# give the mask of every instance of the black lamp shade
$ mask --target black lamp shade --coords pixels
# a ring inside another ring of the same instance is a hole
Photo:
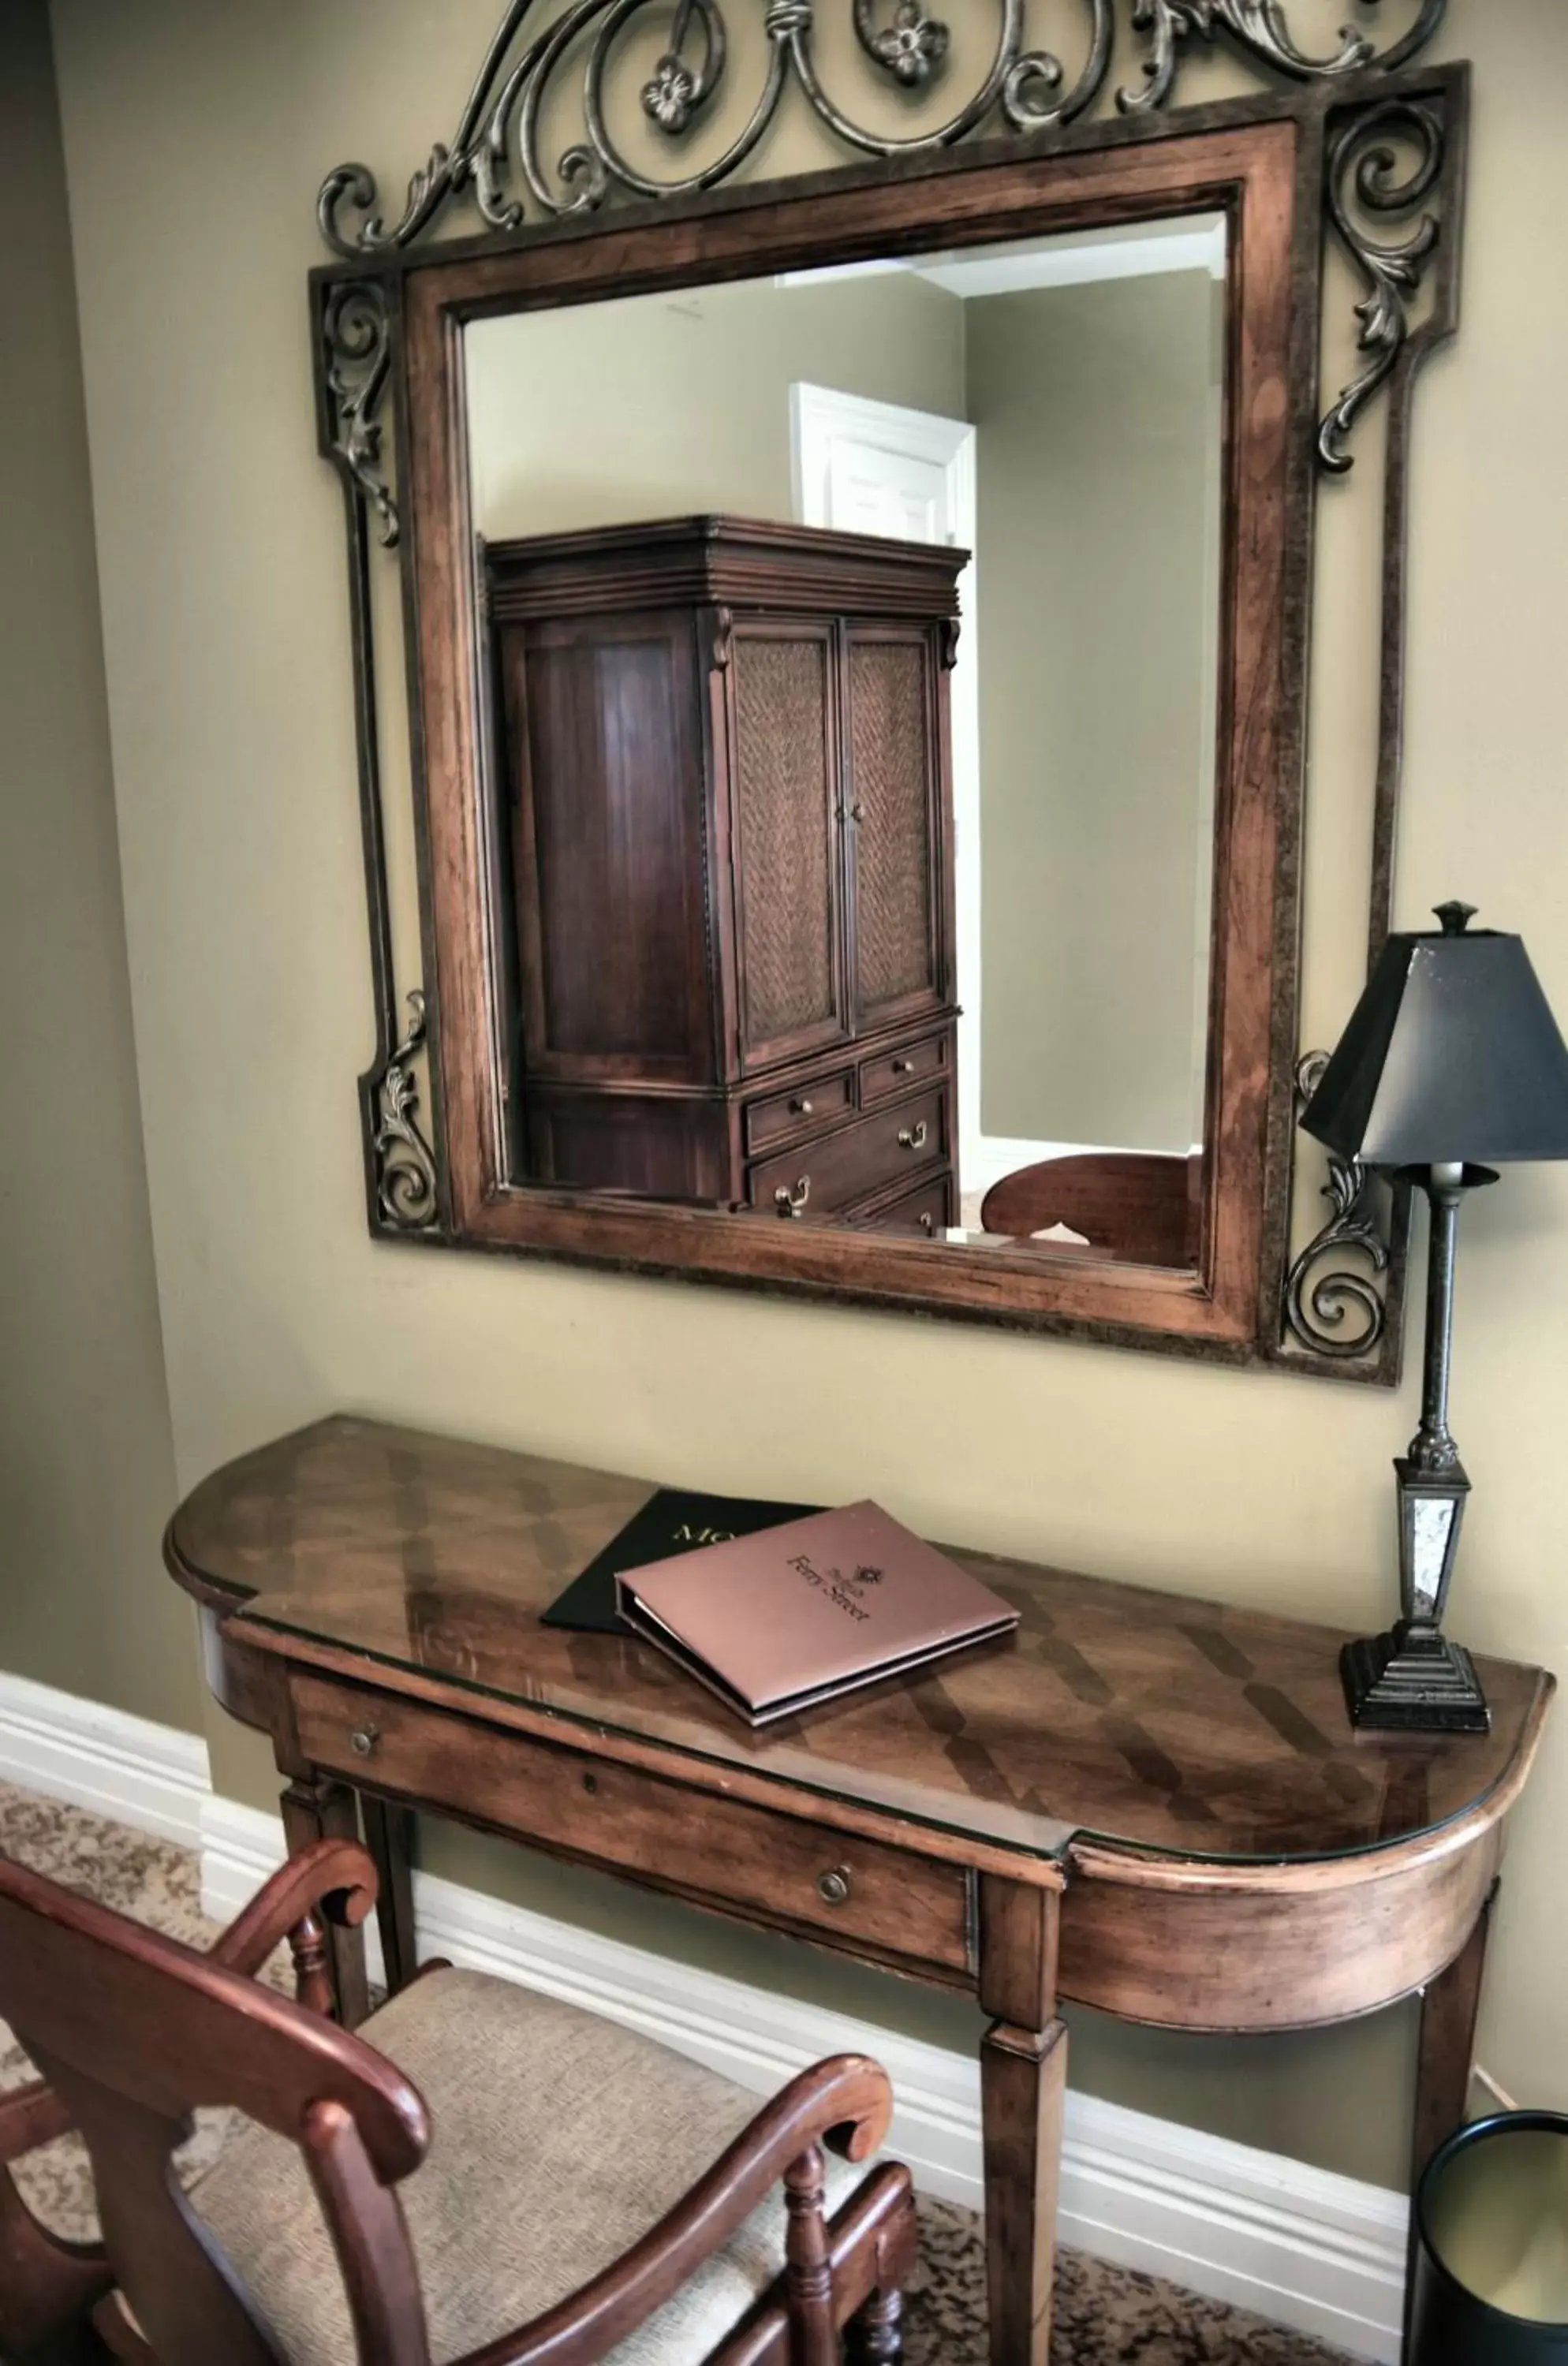
[[[1439,907],[1442,931],[1391,935],[1302,1121],[1304,1129],[1341,1155],[1388,1169],[1454,1162],[1497,1163],[1568,1158],[1568,1051],[1519,937],[1490,930],[1467,933],[1468,907]]]

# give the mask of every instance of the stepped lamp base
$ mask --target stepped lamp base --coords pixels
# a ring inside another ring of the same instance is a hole
[[[1340,1668],[1349,1716],[1357,1729],[1439,1733],[1485,1733],[1491,1729],[1491,1714],[1469,1652],[1433,1628],[1416,1628],[1402,1623],[1390,1633],[1345,1644],[1340,1654]]]

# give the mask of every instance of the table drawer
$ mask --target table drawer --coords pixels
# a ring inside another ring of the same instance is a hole
[[[971,1876],[967,1871],[681,1784],[595,1755],[310,1673],[295,1673],[290,1684],[300,1752],[311,1764],[441,1813],[473,1821],[770,1924],[799,1926],[846,1951],[969,1974],[975,1970]]]
[[[948,1068],[950,1036],[946,1031],[863,1061],[860,1069],[862,1106],[868,1109],[894,1094],[911,1089],[916,1083],[943,1074]]]
[[[808,1135],[849,1115],[853,1110],[852,1071],[847,1069],[747,1104],[744,1113],[747,1154],[751,1156],[794,1137]]]
[[[749,1170],[748,1195],[752,1205],[768,1208],[781,1190],[807,1216],[833,1213],[898,1182],[904,1176],[948,1157],[948,1120],[946,1089],[941,1088],[912,1098]]]

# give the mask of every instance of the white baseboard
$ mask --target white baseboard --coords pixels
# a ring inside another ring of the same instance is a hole
[[[1068,2095],[1059,2231],[1064,2243],[1238,2306],[1375,2361],[1397,2360],[1407,2205],[1402,2196],[1079,2094]],[[415,1875],[415,1905],[421,1950],[545,1990],[636,2027],[762,2093],[812,2060],[843,2050],[869,2050],[886,2065],[898,2099],[892,2145],[928,2191],[977,2209],[982,2202],[978,2067],[966,2057],[568,1925],[425,1874]],[[217,1920],[230,1920],[284,1856],[279,1820],[209,1794],[201,1741],[11,1678],[0,1677],[0,1776],[199,1849],[203,1909]]]
[[[210,1793],[209,1757],[205,1740],[8,1673],[0,1673],[0,1778],[193,1849],[200,1845],[201,1805]]]

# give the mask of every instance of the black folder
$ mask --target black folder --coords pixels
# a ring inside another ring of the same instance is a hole
[[[542,1615],[542,1624],[573,1630],[624,1635],[632,1631],[616,1608],[616,1575],[712,1544],[725,1542],[795,1520],[820,1507],[660,1488]]]

